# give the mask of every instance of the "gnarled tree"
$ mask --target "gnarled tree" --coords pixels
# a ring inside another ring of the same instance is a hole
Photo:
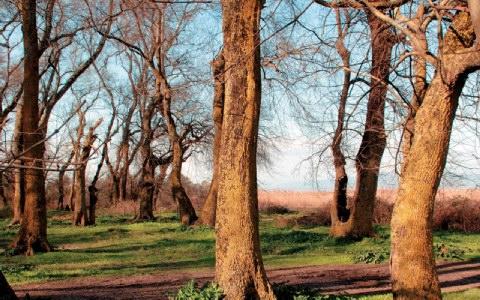
[[[367,11],[367,15],[371,41],[372,57],[370,76],[370,91],[367,106],[367,112],[362,140],[356,158],[356,168],[357,172],[354,195],[349,209],[344,198],[347,179],[347,174],[337,173],[335,186],[340,190],[334,192],[335,204],[333,205],[331,233],[334,236],[344,236],[361,237],[371,235],[373,231],[373,216],[380,164],[386,144],[386,138],[384,124],[384,116],[385,102],[388,88],[387,84],[390,71],[390,64],[392,48],[395,44],[395,36],[391,31],[391,26]],[[339,146],[334,144],[334,157],[336,169],[341,165],[342,157],[338,152]]]
[[[475,35],[468,13],[463,12],[455,16],[443,40],[443,44],[436,69],[435,75],[426,92],[421,105],[415,116],[415,133],[408,155],[405,159],[399,190],[393,212],[392,219],[391,265],[393,294],[395,299],[441,299],[441,293],[435,266],[433,251],[432,228],[432,220],[435,197],[445,164],[448,150],[452,125],[461,92],[469,73],[480,69],[480,49],[472,47]]]

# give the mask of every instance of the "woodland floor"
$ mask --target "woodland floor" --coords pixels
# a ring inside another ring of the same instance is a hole
[[[19,228],[8,227],[9,217],[0,218],[0,268],[19,295],[24,296],[27,292],[35,299],[128,299],[165,299],[192,278],[200,285],[212,279],[214,262],[214,230],[204,227],[186,227],[179,224],[174,214],[161,213],[155,222],[133,223],[133,215],[118,215],[100,214],[94,227],[77,227],[70,225],[71,216],[69,212],[50,211],[48,233],[50,243],[56,248],[54,252],[40,254],[30,257],[11,255],[8,245],[14,238]],[[279,226],[277,220],[295,215],[270,215],[262,214],[260,225],[262,253],[271,282],[295,286],[303,286],[323,294],[339,294],[365,295],[353,299],[390,299],[388,265],[390,239],[388,226],[376,226],[376,236],[359,240],[336,239],[329,236],[327,226]],[[451,231],[439,231],[434,233],[435,251],[446,299],[480,299],[480,234]]]
[[[175,271],[167,273],[122,277],[114,277],[100,278],[86,277],[45,283],[14,286],[17,294],[23,297],[27,293],[35,297],[47,297],[51,299],[168,299],[167,294],[173,292],[192,279],[201,284],[211,280],[213,276],[211,269],[205,271],[179,272]],[[389,299],[390,296],[384,295],[390,291],[388,264],[374,265],[357,264],[355,265],[327,265],[276,269],[267,271],[271,282],[297,286],[301,285],[317,291],[323,294],[365,295],[374,294],[382,294],[371,299]],[[466,290],[480,287],[480,262],[451,262],[439,264],[438,268],[443,292],[450,292]],[[447,295],[447,299],[456,299],[455,294]],[[457,299],[467,299],[459,294]],[[363,297],[368,300],[371,297]]]

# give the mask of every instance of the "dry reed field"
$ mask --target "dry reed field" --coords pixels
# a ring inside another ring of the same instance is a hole
[[[261,208],[272,206],[282,206],[292,210],[299,211],[317,209],[322,209],[329,206],[329,204],[332,198],[332,193],[323,191],[297,191],[275,190],[268,191],[266,190],[261,190],[258,195],[259,197],[259,204]],[[440,189],[436,196],[438,203],[461,197],[473,201],[480,201],[480,189]],[[379,189],[377,192],[377,198],[388,203],[393,203],[395,200],[397,190],[393,189]],[[349,196],[353,195],[353,191],[349,190]]]

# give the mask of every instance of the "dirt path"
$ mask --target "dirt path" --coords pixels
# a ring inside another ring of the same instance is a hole
[[[106,278],[86,277],[46,283],[15,286],[17,294],[23,297],[27,293],[36,297],[40,296],[52,299],[137,299],[167,299],[166,294],[177,289],[188,281],[194,279],[201,284],[212,279],[213,271],[205,271],[185,272],[173,271],[168,273],[122,277],[110,277]],[[390,289],[388,264],[381,265],[329,265],[276,269],[267,271],[271,282],[293,285],[301,285],[318,290],[323,293],[360,294],[387,293]],[[441,263],[438,267],[443,292],[457,291],[480,287],[480,262]]]

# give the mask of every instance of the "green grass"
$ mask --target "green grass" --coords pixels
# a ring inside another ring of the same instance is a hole
[[[37,255],[30,257],[8,255],[8,250],[0,255],[0,266],[9,281],[14,284],[18,284],[63,279],[81,276],[98,276],[144,274],[162,272],[174,269],[181,270],[214,267],[214,230],[204,227],[188,228],[179,224],[175,216],[171,214],[163,214],[156,222],[131,223],[132,216],[100,216],[95,227],[75,227],[70,224],[70,214],[62,212],[49,212],[49,220],[48,235],[50,243],[56,247],[56,251]],[[389,245],[389,231],[387,227],[377,227],[377,236],[359,241],[329,238],[327,227],[304,228],[276,228],[273,224],[273,216],[261,216],[261,241],[263,257],[267,268],[323,264],[349,264],[362,261],[361,255],[371,252],[374,256],[379,253],[388,253]],[[434,242],[464,251],[463,259],[471,259],[480,258],[480,234],[464,234],[456,232],[436,232]],[[0,222],[0,248],[6,249],[19,228],[7,228],[8,220],[3,218]],[[447,299],[479,299],[480,290],[472,290],[467,292],[448,294]],[[379,295],[367,299],[391,299],[390,296]]]

